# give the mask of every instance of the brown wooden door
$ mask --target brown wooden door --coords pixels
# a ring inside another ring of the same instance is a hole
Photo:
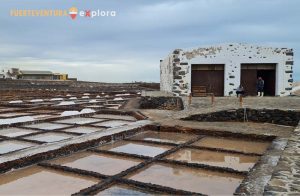
[[[215,96],[224,96],[224,70],[192,70],[192,77],[191,81],[192,89],[193,91],[193,86],[205,86],[207,90],[207,93],[214,93]]]
[[[270,96],[274,96],[275,94],[276,71],[276,64],[269,63],[267,64],[251,63],[253,64],[241,64],[241,84],[245,89],[246,95],[248,95],[252,96],[257,95],[256,83],[258,77],[262,77],[265,83],[264,87],[264,91],[265,95]]]
[[[254,96],[257,95],[256,85],[257,77],[257,70],[255,69],[241,69],[241,84],[244,88],[246,95]]]

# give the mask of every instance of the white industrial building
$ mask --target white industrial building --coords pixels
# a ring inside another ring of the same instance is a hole
[[[186,50],[176,49],[163,60],[160,63],[160,87],[161,91],[170,92],[178,96],[186,96],[191,93],[195,96],[199,93],[207,94],[212,93],[216,96],[234,96],[236,88],[241,84],[245,89],[247,95],[256,95],[256,82],[258,77],[262,77],[265,82],[265,95],[270,96],[285,96],[290,95],[292,89],[293,77],[293,49],[281,48],[265,47],[247,44],[225,44],[213,46],[202,47]]]

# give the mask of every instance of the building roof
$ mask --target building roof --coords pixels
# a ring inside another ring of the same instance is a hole
[[[52,75],[54,74],[50,71],[42,71],[28,70],[22,70],[19,72],[23,75]]]
[[[274,50],[290,50],[292,51],[294,49],[290,48],[285,48],[277,47],[269,45],[270,46],[266,45],[255,44],[247,43],[239,43],[232,42],[228,43],[223,43],[208,45],[209,44],[197,46],[196,47],[182,48],[178,48],[179,50],[188,51],[189,51],[201,48],[216,48],[220,47],[221,48],[225,48],[229,46],[229,47],[236,48],[236,47],[243,48],[263,49]]]

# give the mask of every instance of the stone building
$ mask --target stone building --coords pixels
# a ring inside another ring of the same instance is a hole
[[[265,95],[272,96],[289,96],[292,89],[293,77],[293,49],[265,47],[247,44],[235,44],[225,44],[213,46],[195,48],[190,50],[176,49],[163,60],[160,63],[160,87],[161,91],[171,92],[175,95],[180,96],[185,96],[191,93],[196,96],[200,93],[206,94],[211,92],[216,96],[234,96],[236,88],[241,84],[245,89],[247,95],[256,95],[256,82],[258,77],[262,77],[265,82]]]

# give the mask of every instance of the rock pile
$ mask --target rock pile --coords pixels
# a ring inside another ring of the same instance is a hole
[[[184,108],[183,102],[181,98],[179,97],[142,97],[140,101],[140,108],[143,109],[152,109],[169,110],[183,110]]]

